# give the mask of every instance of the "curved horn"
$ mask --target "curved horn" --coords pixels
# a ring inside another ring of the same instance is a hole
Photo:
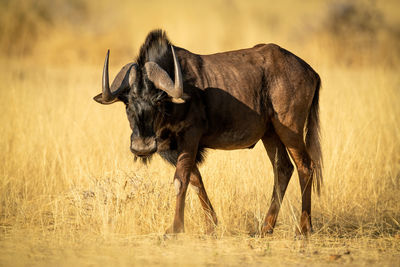
[[[171,48],[174,61],[175,82],[173,82],[167,72],[163,69],[155,62],[147,62],[145,65],[146,72],[149,80],[153,82],[156,87],[164,91],[173,98],[173,102],[179,103],[183,103],[185,101],[181,98],[183,95],[183,86],[182,75],[179,63],[173,47],[171,44]]]
[[[103,69],[102,82],[102,99],[107,102],[108,102],[112,101],[115,97],[111,92],[109,84],[109,58],[110,50],[108,49],[105,60]]]
[[[183,86],[182,75],[180,65],[176,56],[173,46],[171,45],[172,54],[173,54],[174,63],[175,79],[175,83],[174,90],[180,98],[183,94]]]
[[[118,95],[126,89],[132,86],[136,78],[136,73],[137,63],[129,63],[124,66],[116,76],[110,88],[109,81],[109,55],[110,51],[108,49],[106,56],[103,69],[102,80],[102,93],[94,97],[94,100],[102,104],[111,104],[118,101]]]

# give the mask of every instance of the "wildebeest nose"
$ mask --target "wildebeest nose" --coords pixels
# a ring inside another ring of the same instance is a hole
[[[148,142],[132,142],[130,148],[131,152],[140,157],[141,156],[147,156],[155,152],[156,152],[157,148],[156,141],[154,140],[150,141],[146,140]]]

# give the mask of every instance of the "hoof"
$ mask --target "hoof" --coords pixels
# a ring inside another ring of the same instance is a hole
[[[273,233],[273,228],[268,225],[266,226],[264,226],[261,230],[261,236],[262,238],[268,236],[272,235]]]
[[[301,235],[302,236],[308,237],[313,231],[311,221],[311,217],[306,213],[308,212],[303,212],[300,220],[300,224],[296,227],[296,235],[299,236]]]
[[[165,232],[165,235],[173,235],[181,233],[184,233],[184,227],[182,226],[175,226],[174,225],[170,226]]]
[[[207,228],[204,233],[206,235],[216,237],[217,235],[216,230],[216,226],[211,226],[207,227]]]
[[[216,220],[214,221],[207,221],[206,224],[206,228],[204,233],[207,235],[215,236],[216,235],[216,231],[217,225]]]
[[[312,227],[308,224],[309,225],[306,225],[302,227],[301,226],[301,230],[299,227],[296,227],[296,229],[295,233],[296,237],[307,237],[309,236],[314,232]]]

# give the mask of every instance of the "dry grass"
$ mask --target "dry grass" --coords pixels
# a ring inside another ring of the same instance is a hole
[[[118,9],[105,15],[106,22],[95,20],[96,15],[112,7],[103,0],[95,7],[83,1],[75,1],[84,4],[83,11],[72,13],[86,23],[75,25],[65,17],[61,20],[55,16],[46,27],[39,19],[38,32],[46,33],[46,39],[38,34],[29,51],[25,49],[27,40],[16,41],[16,47],[1,57],[0,72],[0,120],[2,127],[0,134],[0,265],[151,265],[256,265],[268,263],[276,265],[371,264],[397,265],[400,260],[400,117],[399,63],[383,60],[365,65],[371,57],[363,53],[353,52],[352,65],[332,61],[325,39],[321,41],[315,38],[308,42],[290,34],[303,26],[299,23],[316,10],[328,6],[317,1],[299,5],[288,2],[276,5],[255,1],[250,6],[238,2],[232,7],[221,9],[227,2],[218,1],[205,4],[186,4],[176,1],[153,12],[152,21],[144,23],[144,19],[158,3],[134,4],[122,2]],[[130,130],[121,104],[100,107],[91,98],[99,92],[101,65],[106,48],[112,47],[111,74],[115,74],[120,65],[134,56],[147,31],[157,25],[166,28],[174,42],[196,52],[206,53],[249,46],[259,42],[277,42],[305,59],[320,73],[323,83],[321,98],[322,143],[325,160],[324,185],[321,196],[313,198],[313,220],[316,233],[308,240],[294,240],[294,228],[300,213],[300,192],[297,175],[293,175],[278,221],[276,232],[272,237],[261,239],[256,234],[268,208],[273,182],[273,172],[263,147],[259,143],[254,149],[228,152],[210,151],[201,169],[209,195],[219,218],[219,224],[214,237],[204,235],[203,214],[195,194],[189,190],[186,209],[186,234],[170,239],[164,239],[162,234],[172,221],[174,198],[172,179],[174,170],[158,157],[147,167],[134,162],[128,146]],[[392,2],[378,2],[388,22],[397,25]],[[4,48],[10,45],[9,35],[3,35],[0,44]],[[127,37],[127,42],[114,42],[122,37]],[[10,10],[24,11],[10,4]],[[286,9],[290,15],[279,16]],[[12,29],[15,25],[10,22],[7,27]]]

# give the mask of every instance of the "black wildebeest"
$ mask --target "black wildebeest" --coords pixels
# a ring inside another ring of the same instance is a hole
[[[319,75],[306,63],[300,58],[275,44],[259,44],[252,48],[209,55],[198,55],[172,45],[162,30],[156,30],[149,33],[135,62],[125,65],[117,75],[110,88],[108,71],[109,51],[106,56],[103,72],[102,92],[93,99],[102,104],[110,104],[120,100],[125,104],[127,116],[132,130],[130,150],[145,163],[156,151],[163,158],[176,167],[174,182],[176,193],[176,207],[174,221],[167,233],[184,232],[184,212],[186,191],[189,183],[196,189],[205,212],[209,230],[217,223],[217,218],[205,189],[197,166],[203,160],[205,148],[230,150],[235,149],[252,148],[261,139],[273,166],[274,172],[274,186],[271,205],[265,219],[261,234],[272,233],[288,183],[293,172],[293,166],[289,158],[289,154],[297,167],[302,195],[302,212],[298,231],[304,234],[311,232],[311,195],[312,183],[319,190],[322,179],[321,171],[322,159],[320,146],[318,104],[320,84]]]

